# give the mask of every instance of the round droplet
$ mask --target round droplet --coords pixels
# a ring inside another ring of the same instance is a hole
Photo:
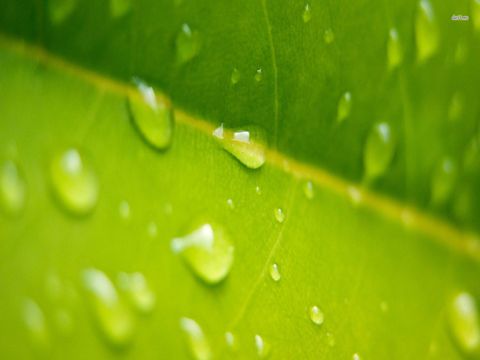
[[[128,107],[131,118],[135,126],[143,138],[148,144],[157,149],[166,149],[171,143],[174,125],[174,117],[172,108],[166,101],[156,96],[153,88],[149,86],[137,78],[133,78],[138,90],[139,94],[133,94],[129,96],[128,103]]]
[[[387,51],[388,65],[389,69],[393,69],[400,65],[403,60],[403,52],[402,47],[400,43],[397,29],[391,28],[389,31],[389,36],[387,46]]]
[[[99,186],[95,172],[85,157],[78,149],[70,148],[53,159],[50,168],[50,173],[52,186],[54,193],[61,204],[69,211],[78,215],[84,215],[91,212],[98,202]]]
[[[48,12],[51,22],[55,25],[59,24],[65,21],[74,11],[77,4],[77,0],[48,0]]]
[[[31,299],[26,299],[23,304],[22,314],[24,323],[31,341],[34,346],[40,349],[45,349],[49,347],[50,343],[50,336],[46,321],[45,316],[42,310],[38,304]]]
[[[199,54],[201,46],[201,41],[200,34],[196,31],[192,31],[188,24],[183,24],[181,29],[176,38],[176,54],[178,63],[183,64],[189,62]]]
[[[235,207],[233,200],[229,198],[228,200],[227,198],[227,206],[231,209],[233,210]]]
[[[279,270],[278,264],[275,263],[271,265],[270,270],[270,275],[273,281],[277,282],[280,281],[281,277],[281,274]]]
[[[480,349],[480,329],[479,316],[476,301],[470,293],[466,292],[460,292],[453,297],[449,310],[449,320],[451,333],[458,347],[465,353],[470,355],[478,353]]]
[[[134,331],[135,326],[133,318],[128,308],[120,298],[114,286],[108,277],[102,271],[91,268],[83,271],[82,276],[83,285],[86,291],[87,299],[92,311],[94,317],[102,333],[109,342],[115,346],[125,346],[131,341]]]
[[[138,312],[146,314],[152,312],[156,303],[156,297],[154,293],[150,288],[143,274],[138,272],[130,273],[122,272],[118,274],[118,287],[126,296],[131,304]]]
[[[463,109],[463,104],[464,102],[461,93],[457,92],[456,92],[451,99],[448,111],[448,116],[451,121],[455,121],[459,120],[462,115]]]
[[[314,198],[315,194],[315,192],[313,184],[311,181],[308,181],[304,183],[303,187],[303,191],[306,198],[310,200]]]
[[[351,111],[352,103],[352,98],[351,93],[347,91],[341,97],[338,103],[337,112],[337,122],[341,123],[342,122],[347,118],[349,117]]]
[[[264,359],[267,358],[270,352],[270,346],[259,334],[255,335],[255,346],[257,354],[260,359]]]
[[[393,134],[390,125],[385,122],[381,122],[374,125],[369,134],[366,141],[363,159],[365,172],[364,176],[366,181],[369,182],[373,181],[384,174],[392,162],[395,152],[395,143]]]
[[[221,126],[214,130],[213,135],[221,144],[225,150],[231,154],[247,167],[253,169],[259,169],[265,162],[266,155],[265,152],[265,134],[260,128],[253,126],[249,126],[239,129],[225,129],[222,124]]]
[[[425,61],[437,52],[440,43],[438,26],[432,6],[429,0],[420,0],[415,22],[415,33],[417,52],[417,58],[420,63]]]
[[[208,341],[201,327],[195,320],[188,318],[184,317],[180,319],[180,326],[185,334],[189,350],[195,360],[208,360],[212,358],[212,354],[210,346]]]
[[[311,19],[312,16],[311,9],[310,5],[307,3],[304,8],[304,10],[302,16],[304,23],[308,23]]]
[[[312,306],[309,310],[309,316],[312,322],[316,325],[322,325],[324,321],[324,313],[316,306]]]
[[[231,349],[235,348],[235,337],[233,333],[229,331],[228,330],[225,334],[225,341],[228,347]]]
[[[259,67],[256,71],[254,78],[256,82],[260,82],[262,80],[263,76],[262,69],[260,68]]]
[[[110,13],[113,18],[118,18],[122,17],[128,13],[130,11],[131,7],[131,0],[110,0]]]
[[[0,203],[4,213],[11,216],[15,216],[21,213],[25,206],[26,200],[26,185],[23,174],[15,162],[8,160],[0,164]]]
[[[180,253],[192,271],[201,279],[207,283],[214,284],[218,283],[224,279],[230,273],[234,258],[234,246],[231,241],[225,230],[217,224],[211,223],[203,223],[199,225],[190,226],[193,230],[182,237],[174,238],[171,243],[171,247],[174,253]]]
[[[285,214],[281,208],[277,208],[275,209],[274,210],[274,214],[275,218],[278,223],[283,223],[285,220]]]
[[[324,37],[323,35],[324,42],[328,45],[333,43],[335,39],[335,35],[332,29],[329,28],[324,31]]]
[[[232,85],[236,85],[240,80],[241,76],[240,71],[236,68],[234,68],[231,75],[231,83]]]
[[[131,211],[129,203],[126,201],[121,201],[119,205],[119,209],[118,209],[120,217],[126,220],[130,218]]]
[[[433,206],[441,206],[445,204],[450,198],[452,194],[457,180],[458,172],[458,167],[456,163],[453,158],[449,157],[445,157],[438,163],[434,171],[432,179],[431,188],[431,202]]]

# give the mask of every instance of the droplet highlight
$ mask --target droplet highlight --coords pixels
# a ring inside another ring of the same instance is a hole
[[[241,75],[240,71],[236,68],[234,68],[232,72],[230,80],[232,85],[235,85],[240,81]]]
[[[324,313],[320,310],[318,306],[314,305],[316,306],[312,306],[309,310],[309,315],[310,319],[314,324],[319,326],[323,324],[324,320]]]
[[[275,263],[271,265],[270,270],[270,277],[271,277],[273,281],[277,282],[280,281],[281,277],[281,273],[280,273],[278,264]]]
[[[398,32],[396,28],[392,28],[389,30],[389,34],[387,46],[387,50],[388,66],[390,70],[391,70],[397,67],[402,63],[403,59],[403,50],[399,38]]]
[[[451,334],[457,346],[466,354],[470,355],[478,353],[480,349],[480,329],[478,309],[474,298],[469,292],[460,292],[453,297],[449,310],[449,321]]]
[[[1,207],[4,213],[10,216],[15,216],[21,213],[25,206],[26,200],[26,183],[22,172],[18,166],[14,161],[8,160],[0,164],[0,201]]]
[[[285,215],[284,211],[280,208],[276,208],[275,210],[274,208],[274,216],[277,222],[279,223],[283,223],[285,220]]]
[[[349,117],[351,111],[352,105],[352,97],[351,93],[347,91],[341,97],[338,104],[337,111],[337,122],[340,123],[342,122]]]
[[[191,354],[195,360],[208,360],[212,358],[212,352],[208,340],[199,324],[195,320],[188,318],[184,317],[180,319],[180,326],[186,336],[187,343]]]
[[[439,36],[439,29],[432,6],[429,0],[421,0],[417,12],[415,23],[415,34],[418,62],[421,63],[425,61],[435,54],[438,50],[440,41]]]
[[[325,44],[329,45],[333,43],[335,39],[335,35],[332,29],[329,28],[325,30],[324,33],[323,37]]]
[[[263,78],[263,70],[260,68],[259,67],[256,71],[254,78],[257,83],[261,81]]]
[[[257,355],[260,359],[264,359],[268,357],[270,353],[270,346],[261,336],[257,334],[254,338],[255,340],[255,346],[257,354]]]
[[[117,284],[119,288],[126,296],[133,308],[140,313],[147,314],[152,312],[156,304],[156,296],[149,286],[143,274],[139,272],[129,273],[122,272],[118,274]]]
[[[304,10],[302,16],[303,22],[306,23],[310,22],[311,18],[312,18],[312,14],[310,5],[307,3],[304,8]]]
[[[382,122],[374,125],[370,131],[366,141],[363,158],[364,162],[364,168],[365,172],[364,177],[367,182],[372,182],[384,174],[392,162],[395,152],[395,142],[393,133],[390,125],[386,122]]]
[[[315,191],[313,183],[310,181],[308,181],[304,183],[303,188],[303,192],[305,196],[308,200],[312,200],[313,199],[315,195]]]
[[[31,341],[34,346],[39,349],[45,349],[49,347],[50,343],[50,336],[45,316],[41,308],[34,300],[30,299],[25,299],[23,303],[22,313],[23,321]]]
[[[442,206],[449,200],[452,194],[457,180],[458,172],[458,168],[457,164],[453,158],[449,157],[445,157],[438,163],[435,169],[432,177],[431,190],[431,201],[432,205],[437,207]]]
[[[184,64],[190,61],[198,55],[200,51],[201,45],[201,40],[200,35],[198,31],[192,31],[188,24],[183,24],[179,33],[176,38],[176,52],[177,60],[179,64]]]

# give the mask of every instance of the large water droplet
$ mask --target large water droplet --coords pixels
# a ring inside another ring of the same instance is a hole
[[[277,222],[279,223],[283,223],[285,220],[285,214],[281,208],[275,208],[274,211],[274,216]]]
[[[110,0],[110,13],[112,17],[117,18],[121,17],[125,15],[130,11],[131,7],[131,1],[133,0]]]
[[[304,183],[303,187],[303,191],[306,198],[310,200],[314,198],[315,194],[315,192],[313,184],[311,181],[308,181]]]
[[[255,345],[258,357],[261,359],[263,359],[267,358],[270,352],[270,346],[261,336],[257,334],[254,339],[255,339]]]
[[[208,341],[202,329],[198,323],[194,320],[189,318],[180,318],[180,327],[184,332],[186,336],[189,349],[191,353],[195,360],[208,360],[212,358],[212,354],[210,346]]]
[[[351,93],[347,91],[341,97],[338,104],[337,111],[337,122],[342,122],[350,115],[352,104],[352,98]]]
[[[324,31],[324,37],[323,35],[324,41],[327,45],[328,45],[333,43],[335,39],[335,35],[332,29],[329,28]]]
[[[181,64],[187,63],[198,55],[201,47],[201,41],[200,34],[196,31],[192,31],[188,24],[183,24],[181,29],[176,38],[176,51],[177,61]]]
[[[44,313],[40,307],[36,302],[31,299],[25,299],[23,305],[22,314],[24,323],[28,332],[30,338],[34,346],[40,349],[45,349],[49,347],[50,343],[50,337]]]
[[[182,237],[174,238],[171,243],[172,250],[176,253],[181,253],[186,262],[196,275],[207,283],[215,284],[223,280],[229,274],[234,258],[234,247],[227,234],[223,228],[217,224],[211,223],[204,223],[199,226],[192,226],[193,231]]]
[[[364,177],[367,182],[373,181],[385,173],[392,161],[395,153],[395,142],[392,130],[389,124],[385,122],[381,122],[374,125],[370,131],[366,141],[363,158],[364,162],[364,168],[365,172]]]
[[[26,198],[26,186],[23,174],[15,162],[8,160],[0,164],[0,203],[3,211],[8,215],[14,216],[19,214],[25,206]]]
[[[263,131],[257,127],[253,126],[249,126],[239,129],[225,129],[222,124],[221,126],[214,130],[213,135],[222,144],[223,148],[234,156],[243,164],[249,168],[256,169],[262,166],[265,162],[265,136]]]
[[[454,189],[456,183],[458,172],[458,168],[456,163],[453,158],[449,157],[445,157],[438,163],[434,171],[432,179],[431,188],[431,199],[432,205],[437,206],[441,206],[445,204],[450,197]]]
[[[278,264],[275,263],[271,265],[270,270],[270,277],[271,277],[273,281],[277,282],[280,281],[281,277],[281,274],[279,270]]]
[[[415,32],[417,52],[417,58],[419,62],[423,62],[437,52],[439,45],[439,31],[432,6],[429,0],[420,0],[415,22]]]
[[[397,29],[391,28],[389,31],[389,36],[387,46],[387,51],[388,65],[389,69],[393,69],[400,65],[403,60],[403,52],[398,33]]]
[[[48,0],[48,12],[51,22],[56,25],[61,23],[67,19],[73,12],[77,4],[77,0]]]
[[[99,270],[91,268],[83,271],[82,276],[83,285],[87,293],[87,298],[93,314],[98,325],[102,333],[109,342],[115,346],[125,346],[131,341],[134,331],[135,326],[133,317],[128,308],[120,298],[114,286],[106,274]]]
[[[50,167],[50,171],[52,187],[55,194],[60,203],[69,211],[76,214],[84,215],[92,211],[97,204],[99,192],[99,184],[95,173],[92,167],[81,152],[77,149],[71,148],[57,156],[53,160]]]
[[[324,321],[324,313],[315,305],[316,306],[312,306],[309,310],[309,316],[312,322],[316,325],[322,325]]]
[[[156,303],[156,299],[155,295],[149,286],[143,274],[136,272],[131,274],[123,272],[118,274],[118,288],[125,293],[131,304],[138,312],[146,314],[152,312]]]
[[[304,23],[308,23],[311,19],[312,16],[311,9],[310,5],[307,3],[304,8],[304,10],[302,16]]]
[[[236,68],[234,68],[231,75],[231,83],[232,85],[236,85],[240,80],[241,76],[240,71]]]
[[[480,329],[479,316],[476,302],[472,295],[467,292],[461,292],[455,295],[450,305],[449,313],[450,331],[457,345],[464,352],[469,355],[476,353],[480,350]]]
[[[156,96],[153,88],[137,78],[133,78],[138,89],[140,96],[130,96],[128,102],[128,108],[133,122],[140,133],[147,143],[157,149],[165,149],[170,145],[172,137],[174,120],[173,110],[169,104]]]

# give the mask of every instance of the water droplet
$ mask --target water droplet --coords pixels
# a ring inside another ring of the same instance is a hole
[[[333,30],[329,28],[324,31],[324,36],[323,36],[325,44],[332,44],[334,42],[335,38],[335,36]]]
[[[194,320],[189,318],[180,318],[180,326],[186,335],[189,348],[190,351],[195,360],[208,360],[212,358],[212,354],[209,343],[202,329],[198,323]]]
[[[439,43],[439,31],[432,6],[429,0],[420,0],[419,6],[416,17],[415,26],[415,32],[417,52],[417,58],[420,63],[425,61],[438,51]]]
[[[256,192],[256,194],[261,195],[262,194],[262,190],[261,190],[260,186],[256,186],[255,190]]]
[[[201,47],[201,41],[200,34],[196,31],[192,31],[188,24],[183,24],[181,29],[176,38],[176,52],[177,60],[181,65],[190,61],[198,55]]]
[[[128,13],[130,11],[131,7],[131,0],[110,0],[110,13],[113,18],[117,18],[122,17]]]
[[[304,8],[303,14],[302,16],[304,23],[308,23],[311,19],[312,16],[311,9],[310,5],[307,3]]]
[[[281,277],[281,274],[279,270],[278,264],[275,263],[271,265],[270,270],[270,275],[273,281],[277,282],[280,281]]]
[[[448,111],[448,116],[451,121],[454,121],[459,120],[462,114],[463,110],[463,98],[461,94],[462,93],[456,92],[453,96],[450,103]]]
[[[457,178],[458,172],[458,167],[456,163],[453,158],[449,157],[444,157],[437,165],[434,171],[432,179],[431,188],[431,201],[433,206],[441,206],[445,204],[451,196],[455,186]]]
[[[19,214],[25,206],[26,198],[26,186],[23,174],[15,162],[8,160],[1,164],[0,173],[0,203],[3,210],[7,215],[14,216]]]
[[[83,271],[82,276],[83,285],[87,293],[87,298],[93,314],[103,335],[113,346],[125,346],[130,342],[133,335],[135,324],[130,312],[119,296],[114,286],[108,277],[102,271],[91,268]]]
[[[31,299],[25,299],[23,305],[22,314],[24,323],[28,332],[30,338],[34,346],[41,349],[45,349],[49,347],[50,343],[50,337],[49,332],[44,314],[42,310],[38,304]]]
[[[259,67],[256,71],[254,78],[256,82],[260,82],[263,78],[263,75],[261,67],[260,69]]]
[[[121,218],[125,219],[125,220],[130,218],[131,211],[129,203],[126,201],[121,201],[119,205],[119,214]]]
[[[352,357],[353,360],[361,360],[361,358],[359,354],[358,353],[354,353]]]
[[[158,234],[158,228],[156,223],[152,221],[148,225],[147,231],[149,236],[153,238],[157,236]]]
[[[240,71],[236,68],[234,68],[231,75],[231,83],[232,85],[236,85],[240,80],[241,76]]]
[[[155,95],[154,89],[137,78],[132,79],[136,85],[140,95],[135,94],[131,94],[128,99],[128,108],[132,121],[144,140],[150,145],[157,149],[165,149],[171,144],[173,129],[174,117],[172,108],[167,102]]]
[[[77,4],[77,0],[48,0],[48,11],[51,22],[55,25],[57,25],[65,21],[73,12]]]
[[[347,91],[341,97],[338,104],[337,111],[337,122],[341,123],[342,122],[350,115],[352,104],[352,98],[351,93]]]
[[[454,296],[453,300],[450,305],[449,317],[450,329],[452,335],[457,345],[461,350],[470,355],[476,353],[480,350],[480,330],[479,317],[476,302],[472,295],[467,292],[460,292]]]
[[[280,208],[276,208],[275,210],[274,208],[274,213],[275,219],[276,219],[278,223],[283,223],[285,220],[285,215],[282,209]]]
[[[315,192],[313,184],[311,181],[308,181],[304,183],[303,187],[303,191],[306,198],[310,200],[314,198],[315,194]]]
[[[317,325],[322,325],[324,321],[324,313],[316,306],[312,306],[309,310],[309,316],[312,322]]]
[[[199,226],[192,226],[193,230],[186,235],[172,240],[171,245],[173,252],[177,253],[181,253],[184,259],[196,275],[207,283],[214,284],[220,282],[229,274],[234,258],[234,247],[227,234],[223,228],[217,224],[209,223],[204,223]]]
[[[327,339],[327,343],[330,347],[334,347],[336,343],[335,341],[335,337],[331,333],[327,332],[326,335]]]
[[[258,357],[262,359],[263,359],[267,358],[270,352],[270,346],[259,334],[255,335],[255,345]]]
[[[125,293],[132,306],[139,312],[146,314],[152,312],[156,303],[156,299],[155,295],[149,286],[143,274],[138,272],[130,273],[122,272],[118,274],[118,279],[117,283],[120,290]]]
[[[387,51],[388,65],[389,69],[393,69],[400,65],[403,60],[403,52],[402,47],[400,43],[397,29],[391,28],[389,31],[389,35],[387,47]]]
[[[233,200],[229,198],[228,200],[227,198],[227,206],[231,209],[233,210],[235,207]]]
[[[231,349],[233,349],[235,346],[235,337],[233,333],[229,331],[228,330],[225,334],[225,339],[227,346]]]
[[[473,20],[474,27],[477,32],[479,32],[480,30],[480,0],[472,0],[471,7],[472,5],[471,12]]]
[[[393,159],[395,151],[395,143],[391,128],[389,124],[385,122],[381,122],[374,125],[369,134],[365,144],[364,157],[365,179],[368,183],[374,180],[383,175],[391,163]]]
[[[265,134],[260,128],[253,126],[249,126],[239,129],[225,129],[222,125],[213,131],[213,136],[222,144],[223,148],[239,160],[243,164],[249,168],[254,169],[260,168],[265,162]]]
[[[70,148],[54,158],[51,164],[50,169],[52,187],[57,198],[62,205],[70,212],[80,215],[85,215],[91,212],[98,202],[99,186],[97,178],[92,167],[87,161],[84,155],[78,149]]]
[[[358,205],[361,203],[363,196],[361,190],[357,187],[353,186],[349,186],[347,189],[347,194],[349,198],[353,205]]]

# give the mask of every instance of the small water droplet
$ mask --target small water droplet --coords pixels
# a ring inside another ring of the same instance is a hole
[[[396,28],[391,28],[389,31],[389,36],[387,46],[387,50],[388,66],[391,70],[395,68],[401,64],[403,60],[403,52],[401,44],[399,38],[398,32]]]
[[[122,17],[128,13],[130,11],[131,7],[131,0],[110,0],[110,13],[113,18],[117,18]]]
[[[260,82],[263,78],[263,73],[261,68],[258,68],[256,71],[254,78],[256,82]]]
[[[303,190],[305,197],[310,200],[314,198],[315,194],[315,192],[313,184],[311,181],[308,181],[304,183]]]
[[[440,42],[438,25],[435,19],[435,15],[431,4],[429,0],[420,0],[415,22],[415,33],[417,52],[417,58],[420,63],[425,61],[437,52]]]
[[[174,125],[174,117],[172,108],[166,101],[156,96],[153,88],[137,78],[132,79],[137,87],[139,94],[131,94],[128,99],[128,110],[132,121],[144,140],[150,145],[157,149],[166,149],[171,143]]]
[[[233,200],[229,198],[228,200],[227,198],[227,206],[231,209],[233,210],[235,207]]]
[[[471,12],[472,16],[471,16],[473,19],[474,28],[478,33],[480,30],[480,0],[472,0],[471,7],[472,5]]]
[[[273,281],[277,282],[280,281],[281,277],[281,274],[279,270],[278,264],[275,263],[271,265],[270,270],[270,275]]]
[[[304,10],[302,16],[304,23],[308,23],[311,19],[312,16],[311,9],[310,5],[307,3],[304,8]]]
[[[263,359],[267,358],[270,352],[270,346],[259,334],[255,335],[255,345],[258,357],[261,359]]]
[[[50,336],[46,321],[45,316],[42,310],[38,304],[31,299],[25,299],[23,303],[22,316],[23,314],[23,320],[27,330],[30,338],[34,346],[40,349],[45,349],[49,347],[50,343]]]
[[[309,310],[309,316],[312,322],[316,325],[322,325],[324,321],[324,313],[315,305],[316,306],[312,306]]]
[[[117,279],[118,288],[124,293],[125,293],[132,306],[140,313],[147,314],[153,311],[156,303],[156,297],[154,293],[150,288],[143,274],[138,272],[130,273],[120,272]]]
[[[361,191],[358,187],[354,186],[349,186],[347,189],[347,194],[349,198],[353,205],[358,205],[361,203],[363,196]]]
[[[278,223],[283,223],[285,220],[285,214],[281,208],[276,208],[275,210],[274,208],[274,213],[275,219],[276,219]]]
[[[480,329],[479,316],[476,302],[473,296],[467,292],[461,292],[455,295],[450,305],[449,314],[450,331],[458,347],[467,354],[471,355],[478,352],[480,349]]]
[[[353,360],[361,360],[361,358],[359,354],[358,353],[354,353],[352,357]]]
[[[156,223],[152,221],[152,222],[149,223],[147,229],[148,235],[153,238],[157,236],[158,234],[158,227]]]
[[[337,112],[337,122],[341,123],[342,122],[347,118],[349,117],[351,111],[352,103],[352,98],[351,93],[347,91],[341,97],[338,103]]]
[[[202,329],[198,323],[194,320],[189,318],[184,317],[180,319],[180,326],[186,336],[189,349],[191,353],[195,360],[208,360],[212,358],[212,354],[210,346],[208,341]]]
[[[115,346],[125,346],[131,341],[134,331],[135,324],[132,315],[125,304],[119,297],[117,292],[114,286],[106,274],[99,270],[91,268],[82,271],[82,280],[86,293],[88,301],[95,319],[102,333],[109,342]]]
[[[235,85],[240,81],[241,75],[240,71],[236,68],[234,68],[231,75],[231,84],[234,85]]]
[[[77,0],[48,0],[48,11],[51,22],[55,25],[57,25],[65,21],[74,11],[77,4]]]
[[[451,121],[455,121],[459,120],[462,115],[464,102],[461,93],[457,92],[452,96],[449,107],[448,112],[448,116]]]
[[[235,157],[244,165],[252,169],[259,169],[265,162],[265,134],[260,128],[253,126],[249,126],[239,129],[224,129],[223,124],[214,130],[213,135],[222,145],[224,149]]]
[[[328,45],[333,43],[335,39],[335,35],[332,29],[329,28],[324,31],[324,37],[323,35],[324,41],[327,45],[328,43]]]
[[[326,335],[327,339],[327,343],[330,347],[334,347],[336,343],[335,341],[335,337],[329,332],[327,332]]]
[[[51,182],[54,193],[61,204],[69,211],[78,215],[85,215],[91,212],[97,204],[99,192],[99,184],[95,172],[85,157],[78,149],[70,148],[54,158],[51,164],[50,169]]]
[[[451,196],[455,186],[457,179],[458,171],[458,167],[454,159],[450,157],[445,157],[438,163],[434,171],[431,184],[431,202],[433,206],[442,206],[448,201]]]
[[[181,253],[184,259],[194,273],[200,278],[206,282],[211,284],[215,284],[223,280],[229,273],[233,263],[234,257],[234,247],[227,234],[223,228],[217,224],[211,223],[204,223],[199,226],[190,226],[194,230],[182,237],[174,238],[171,242],[171,248],[174,253]]]
[[[233,333],[229,331],[228,330],[225,334],[225,341],[227,345],[230,349],[233,349],[235,346],[235,337]]]
[[[262,194],[262,190],[261,190],[260,186],[256,186],[255,190],[257,195],[261,195]]]
[[[125,220],[130,218],[131,212],[130,206],[128,202],[124,200],[125,201],[121,201],[119,205],[119,214],[121,218],[125,219]]]
[[[23,174],[15,162],[8,160],[1,164],[0,173],[0,204],[6,215],[15,216],[21,213],[25,206],[26,200],[26,185]]]
[[[391,127],[387,122],[382,122],[374,125],[370,131],[366,141],[363,159],[365,172],[364,176],[366,181],[369,182],[373,181],[385,173],[392,161],[395,153],[395,142]]]
[[[178,63],[183,64],[189,62],[199,54],[201,46],[201,40],[200,35],[198,31],[192,31],[188,24],[184,23],[181,29],[176,38],[176,54]]]

